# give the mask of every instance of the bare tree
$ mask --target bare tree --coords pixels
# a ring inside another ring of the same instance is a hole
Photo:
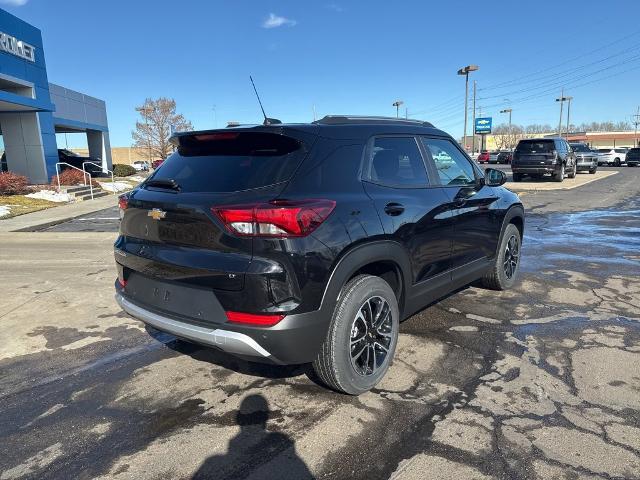
[[[175,100],[169,98],[161,97],[157,99],[147,98],[142,106],[138,106],[135,110],[140,114],[141,119],[136,122],[136,127],[132,134],[134,142],[134,147],[145,150],[149,156],[150,161],[154,158],[166,159],[169,154],[173,151],[172,145],[168,142],[173,131],[183,131],[193,129],[192,124],[180,114],[176,114],[176,104]]]

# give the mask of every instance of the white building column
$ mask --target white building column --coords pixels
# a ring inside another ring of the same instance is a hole
[[[88,129],[86,132],[87,138],[87,143],[90,157],[102,159],[101,160],[103,171],[107,169],[112,170],[112,162],[110,145],[108,132],[104,132],[99,130],[92,130]]]

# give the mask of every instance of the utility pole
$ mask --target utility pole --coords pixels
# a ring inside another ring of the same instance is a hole
[[[564,94],[564,89],[562,89],[560,98],[556,98],[555,100],[560,103],[560,114],[558,128],[558,134],[561,138],[562,136],[562,127],[563,107],[563,103],[573,97],[565,97]]]
[[[475,154],[475,146],[476,134],[475,130],[476,114],[476,97],[477,83],[474,79],[473,90],[473,106],[472,139],[472,154]]]
[[[640,105],[639,107],[638,105],[636,114],[632,116],[634,119],[634,146],[639,146],[638,139],[637,140],[638,125],[640,125]]]
[[[467,140],[467,130],[468,108],[468,81],[469,73],[477,70],[480,68],[476,65],[468,65],[458,70],[457,75],[465,75],[465,94],[464,117],[464,124],[463,147],[466,152],[467,146],[466,142]]]
[[[569,134],[570,118],[570,114],[571,102],[573,98],[572,96],[565,97],[565,98],[568,103],[567,114],[567,127],[566,131],[567,137],[567,139]]]
[[[509,115],[508,132],[509,138],[509,146],[510,150],[513,147],[511,143],[512,133],[511,129],[512,123],[512,110],[513,109],[510,108],[502,110],[501,109],[500,113],[508,113]]]
[[[396,118],[399,118],[399,107],[404,104],[404,102],[400,100],[397,100],[391,105],[396,107]]]

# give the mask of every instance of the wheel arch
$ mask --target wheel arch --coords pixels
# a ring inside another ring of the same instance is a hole
[[[522,240],[524,236],[525,221],[524,208],[522,204],[513,204],[507,211],[504,217],[502,222],[500,235],[496,249],[496,256],[501,245],[505,230],[509,224],[514,224],[519,231]]]
[[[389,240],[381,240],[353,247],[341,256],[333,269],[322,298],[321,309],[332,313],[343,286],[356,276],[362,274],[369,274],[381,277],[390,284],[396,295],[400,312],[404,310],[407,289],[411,284],[411,265],[406,251],[399,243]]]

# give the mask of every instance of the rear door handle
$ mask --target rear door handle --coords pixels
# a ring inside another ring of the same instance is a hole
[[[386,205],[384,209],[385,213],[391,216],[397,216],[403,213],[405,209],[403,205],[398,203],[392,202]]]

